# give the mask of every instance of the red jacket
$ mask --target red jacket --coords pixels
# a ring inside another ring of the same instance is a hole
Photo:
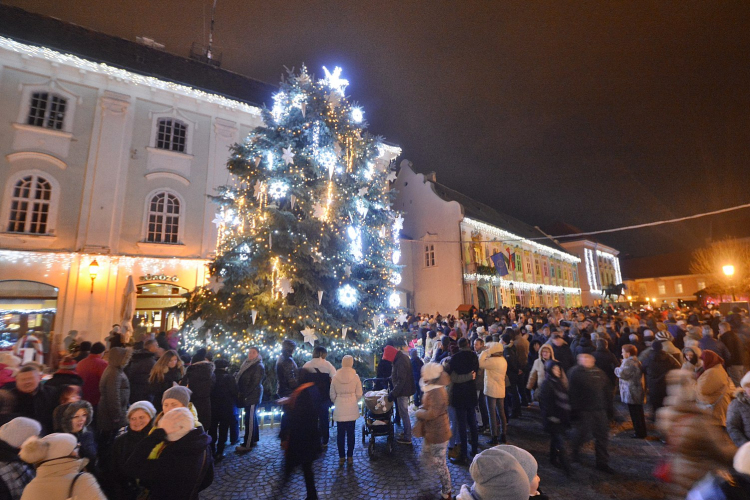
[[[100,355],[89,354],[89,356],[78,363],[76,370],[83,380],[83,388],[82,386],[83,399],[89,402],[92,406],[96,407],[100,399],[100,391],[99,386],[100,380],[104,371],[109,364],[102,359]]]

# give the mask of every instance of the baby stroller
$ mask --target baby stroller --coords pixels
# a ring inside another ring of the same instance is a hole
[[[366,444],[367,436],[370,436],[368,448],[368,457],[374,458],[375,438],[381,436],[387,436],[388,453],[392,454],[394,450],[394,403],[387,400],[387,393],[393,388],[390,379],[378,378],[370,378],[363,381],[364,394],[363,399],[363,412],[364,422],[362,430],[362,444]],[[375,390],[384,386],[385,390]]]

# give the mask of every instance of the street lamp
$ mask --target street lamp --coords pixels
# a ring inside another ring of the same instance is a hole
[[[730,287],[732,295],[732,302],[736,302],[735,292],[734,285],[732,278],[735,272],[735,267],[732,265],[724,265],[722,268],[724,274],[726,275],[730,282]]]
[[[90,264],[89,267],[89,273],[91,280],[91,292],[93,295],[94,287],[94,283],[98,275],[99,269],[99,265],[95,258]]]

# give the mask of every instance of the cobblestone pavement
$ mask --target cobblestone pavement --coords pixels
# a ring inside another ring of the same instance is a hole
[[[613,476],[594,470],[593,445],[589,444],[582,452],[582,464],[576,464],[574,477],[569,479],[547,462],[548,440],[541,428],[536,407],[524,410],[524,418],[510,420],[508,441],[531,452],[538,459],[542,490],[553,500],[586,500],[590,499],[649,500],[666,498],[664,486],[653,478],[652,471],[665,453],[665,447],[659,440],[631,440],[632,427],[619,407],[617,419],[626,421],[613,429],[609,447],[611,466],[617,471]],[[439,484],[437,478],[422,470],[419,462],[420,440],[415,438],[413,446],[397,444],[393,455],[387,455],[385,438],[376,438],[376,458],[370,461],[361,440],[362,419],[357,422],[357,444],[354,454],[354,465],[339,467],[334,427],[331,431],[331,444],[314,466],[317,489],[320,499],[414,499],[425,493],[431,493],[438,499]],[[282,453],[275,429],[262,429],[260,444],[246,455],[235,454],[232,447],[227,447],[227,457],[216,466],[214,484],[200,495],[202,500],[287,499],[305,499],[305,489],[301,470],[296,471],[286,488],[281,490]],[[449,464],[455,495],[462,484],[472,484],[468,468]],[[481,436],[480,443],[487,441],[489,437]]]

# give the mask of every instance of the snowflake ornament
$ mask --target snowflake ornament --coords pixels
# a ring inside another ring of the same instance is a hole
[[[313,217],[318,219],[323,220],[326,218],[327,212],[326,207],[321,204],[322,203],[317,202],[313,204]]]
[[[314,342],[319,339],[315,332],[315,329],[308,327],[304,328],[306,329],[301,330],[301,334],[303,335],[305,343],[309,343],[312,346],[314,346]]]
[[[287,278],[281,278],[279,281],[279,292],[285,297],[289,294],[293,292],[293,287],[292,289],[291,281]]]
[[[275,199],[279,199],[284,197],[288,191],[289,187],[285,182],[278,180],[269,183],[268,193],[271,198]]]
[[[285,162],[286,165],[293,163],[293,158],[295,157],[295,153],[292,152],[291,146],[287,148],[282,148],[283,154],[282,153],[282,158]]]

